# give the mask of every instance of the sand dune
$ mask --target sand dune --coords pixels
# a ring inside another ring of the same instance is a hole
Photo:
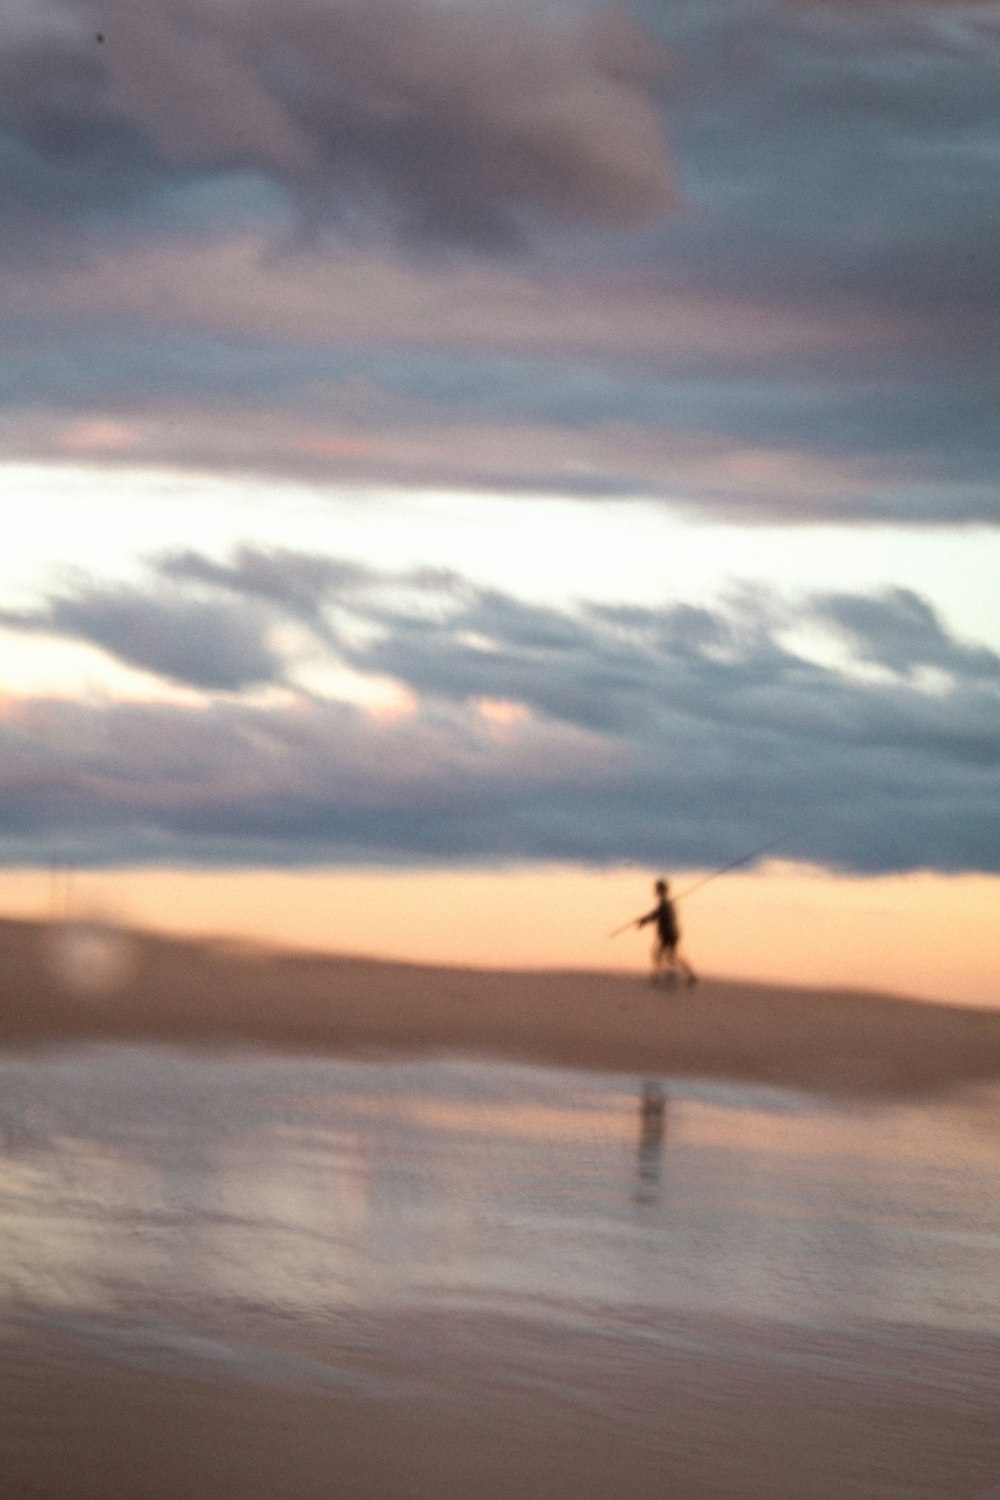
[[[632,976],[586,972],[506,972],[429,967],[345,957],[240,950],[231,945],[180,941],[147,934],[61,929],[38,923],[3,921],[0,925],[0,1044],[28,1045],[76,1039],[154,1039],[191,1044],[259,1044],[295,1050],[458,1050],[553,1064],[618,1071],[727,1077],[839,1092],[916,1093],[1000,1077],[1000,1013],[907,1000],[873,993],[804,990],[708,980],[691,990],[654,990]]]

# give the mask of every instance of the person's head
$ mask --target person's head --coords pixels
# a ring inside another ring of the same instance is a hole
[[[667,880],[661,878],[656,881],[654,888],[658,896],[667,896],[669,889],[669,884]]]

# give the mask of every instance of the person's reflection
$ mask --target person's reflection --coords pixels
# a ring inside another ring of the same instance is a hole
[[[666,1119],[666,1100],[660,1079],[647,1079],[643,1081],[639,1105],[639,1131],[637,1157],[637,1176],[636,1199],[640,1202],[647,1203],[655,1200],[660,1182]]]

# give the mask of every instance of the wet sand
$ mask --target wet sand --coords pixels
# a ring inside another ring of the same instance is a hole
[[[618,1494],[640,1500],[896,1500],[995,1500],[998,1488],[995,1388],[971,1399],[967,1384],[952,1389],[947,1376],[968,1364],[970,1341],[941,1337],[933,1369],[903,1344],[879,1358],[847,1337],[835,1342],[799,1334],[796,1368],[783,1368],[788,1330],[729,1328],[734,1357],[641,1351],[626,1362],[600,1336],[565,1336],[560,1346],[527,1321],[482,1315],[398,1317],[371,1333],[376,1346],[417,1348],[405,1401],[392,1396],[392,1374],[360,1353],[340,1355],[369,1379],[386,1374],[385,1389],[301,1392],[226,1378],[224,1372],[193,1378],[103,1363],[65,1335],[14,1333],[0,1342],[0,1382],[5,1392],[2,1448],[5,1493],[22,1500],[324,1500],[333,1495],[359,1500],[603,1500]],[[999,1349],[983,1340],[974,1354],[995,1369]]]
[[[0,921],[0,1045],[30,1045],[72,1039],[160,1040],[196,1044],[258,1044],[292,1050],[347,1053],[363,1051],[456,1051],[581,1068],[739,1079],[844,1094],[921,1094],[1000,1077],[1000,1012],[908,1000],[875,993],[809,990],[705,979],[694,988],[653,988],[635,976],[584,972],[504,972],[421,966],[343,957],[244,951],[224,944],[182,942],[143,934],[121,934],[121,962],[114,986],[102,988],[72,976],[59,954],[60,933],[42,924]]]
[[[473,1297],[420,1306],[348,1303],[313,1314],[278,1311],[261,1334],[243,1303],[189,1298],[180,1273],[211,1282],[209,1247],[227,1225],[200,1136],[182,1164],[204,1196],[188,1230],[158,1208],[143,1220],[104,1196],[100,1183],[153,1182],[155,1107],[132,1050],[111,1061],[139,1136],[117,1139],[112,1098],[73,1096],[64,1119],[38,1092],[39,1055],[75,1042],[180,1042],[185,1057],[257,1047],[308,1057],[394,1057],[460,1053],[616,1074],[743,1080],[850,1099],[928,1101],[960,1086],[1000,1080],[1000,1014],[886,997],[704,981],[692,990],[653,990],[633,976],[585,973],[494,973],[243,950],[136,934],[98,935],[113,960],[103,982],[76,939],[38,924],[0,922],[0,1046],[19,1054],[26,1134],[18,1143],[19,1094],[10,1099],[10,1226],[23,1222],[48,1149],[64,1218],[39,1217],[37,1233],[77,1246],[106,1310],[97,1319],[73,1303],[70,1260],[35,1306],[12,1295],[0,1317],[0,1473],[11,1500],[426,1500],[600,1500],[817,1500],[1000,1500],[1000,1330],[878,1321],[886,1306],[856,1325],[694,1311],[688,1298],[605,1317],[602,1304],[582,1299],[568,1317],[535,1288],[535,1310],[506,1312]],[[766,1222],[777,1212],[776,1181],[750,1172],[745,1153],[721,1176],[716,1147],[684,1156],[660,1102],[654,1137],[644,1094],[629,1123],[637,1142],[621,1149],[643,1255],[632,1257],[659,1290],[694,1192],[700,1231],[711,1234],[717,1199],[735,1183]],[[875,1265],[872,1286],[918,1250],[860,1162],[855,1206],[825,1199],[784,1209],[790,1288],[802,1271],[798,1214]],[[379,1222],[384,1255],[401,1232],[427,1236],[424,1188],[415,1197],[409,1157]],[[182,1358],[162,1308],[141,1291],[141,1266],[156,1264],[157,1234],[165,1235],[164,1286],[181,1288]],[[568,1181],[553,1144],[537,1146],[553,1182],[588,1214],[602,1199],[583,1154],[579,1181]],[[934,1206],[968,1254],[988,1255],[992,1234],[959,1222],[952,1194],[953,1163]],[[277,1205],[333,1201],[334,1177],[322,1175],[322,1200],[301,1196],[281,1160],[270,1177]],[[277,1225],[247,1227],[256,1297],[265,1296],[259,1260]],[[461,1219],[473,1252],[497,1233],[478,1206]],[[922,1263],[946,1297],[949,1282],[933,1258],[948,1236],[925,1244]],[[546,1235],[546,1252],[560,1262],[580,1251],[572,1237]],[[541,1189],[530,1173],[509,1202],[522,1215]],[[373,1105],[356,1108],[350,1131],[372,1131]],[[107,1251],[114,1214],[119,1215],[120,1264]],[[44,1266],[26,1230],[19,1253]],[[125,1293],[118,1281],[132,1267],[140,1290]],[[464,1147],[463,1170],[474,1170],[480,1148]],[[245,1149],[257,1161],[263,1139],[250,1131]],[[328,1252],[308,1224],[314,1260]],[[493,1159],[503,1184],[510,1155]],[[454,1167],[432,1179],[444,1193]],[[279,1126],[292,1120],[286,1089]]]

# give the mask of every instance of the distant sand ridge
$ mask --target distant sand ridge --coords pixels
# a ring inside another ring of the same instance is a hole
[[[728,1077],[839,1093],[882,1094],[921,1093],[1000,1077],[1000,1013],[900,999],[874,993],[822,991],[707,980],[694,989],[653,989],[632,976],[588,972],[496,971],[422,966],[354,958],[276,952],[93,928],[58,929],[41,923],[0,921],[0,1044],[33,1045],[72,1039],[160,1040],[188,1044],[259,1044],[298,1051],[458,1051],[609,1071]]]

